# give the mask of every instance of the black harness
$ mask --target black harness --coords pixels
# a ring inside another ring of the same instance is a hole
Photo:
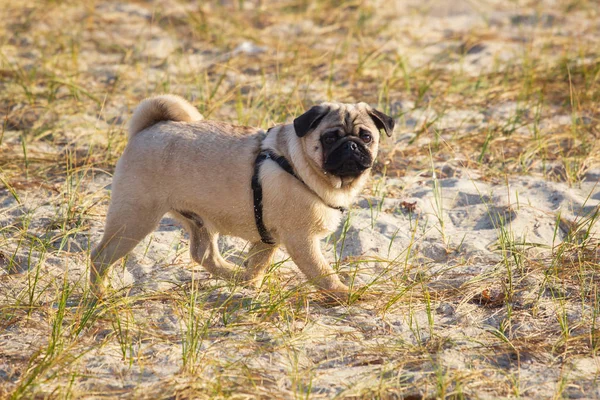
[[[255,161],[254,172],[251,182],[251,186],[253,191],[254,210],[255,222],[262,242],[266,244],[275,244],[276,241],[270,234],[265,226],[263,218],[263,211],[262,200],[263,196],[262,191],[262,186],[259,179],[260,166],[265,160],[270,159],[276,162],[281,168],[304,184],[306,187],[314,193],[302,180],[294,171],[292,166],[285,157],[276,154],[270,150],[263,150],[258,155]],[[344,212],[347,210],[343,207],[331,206],[321,199],[326,206]]]

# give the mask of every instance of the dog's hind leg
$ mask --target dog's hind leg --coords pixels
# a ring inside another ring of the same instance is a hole
[[[262,242],[257,242],[252,244],[248,254],[248,258],[245,263],[245,270],[241,278],[248,284],[256,287],[260,286],[266,269],[271,263],[276,250],[277,246],[270,244],[266,244]]]
[[[127,204],[113,201],[108,212],[104,235],[101,241],[94,249],[91,254],[90,282],[92,291],[99,297],[103,292],[105,277],[110,266],[115,262],[129,253],[141,240],[155,229],[164,213],[155,206],[138,203]]]
[[[190,234],[190,255],[195,262],[201,265],[209,272],[217,277],[229,280],[233,279],[236,274],[236,268],[234,264],[230,263],[223,259],[219,251],[218,244],[218,233],[210,231],[203,223],[201,217],[194,213],[183,211],[177,213],[180,220],[184,220]]]

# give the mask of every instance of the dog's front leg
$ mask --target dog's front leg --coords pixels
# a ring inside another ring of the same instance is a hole
[[[313,284],[327,294],[339,300],[348,301],[349,288],[341,282],[338,276],[325,259],[320,248],[320,242],[318,238],[305,235],[293,235],[293,237],[284,238],[284,245],[294,261],[299,268],[309,280]]]

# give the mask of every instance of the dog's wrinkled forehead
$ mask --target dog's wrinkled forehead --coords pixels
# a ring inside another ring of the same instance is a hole
[[[375,128],[374,131],[377,132],[382,128],[390,137],[394,127],[394,120],[390,117],[371,107],[365,103],[350,104],[344,103],[335,103],[322,103],[312,108],[294,120],[294,126],[296,133],[299,137],[303,137],[309,132],[318,128],[325,129],[334,126],[339,126],[348,134],[352,132],[355,126],[360,125],[370,128]]]
[[[367,111],[367,105],[363,103],[356,104],[336,103],[323,103],[319,106],[328,111],[321,122],[320,127],[324,129],[332,126],[336,126],[340,127],[348,134],[353,131],[355,126],[360,124],[374,127],[373,123]]]

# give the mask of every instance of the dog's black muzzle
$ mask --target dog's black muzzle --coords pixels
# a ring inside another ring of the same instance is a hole
[[[331,149],[325,160],[324,168],[327,172],[340,177],[353,176],[358,176],[373,165],[373,159],[369,151],[359,138],[350,137],[339,140],[337,145]]]

